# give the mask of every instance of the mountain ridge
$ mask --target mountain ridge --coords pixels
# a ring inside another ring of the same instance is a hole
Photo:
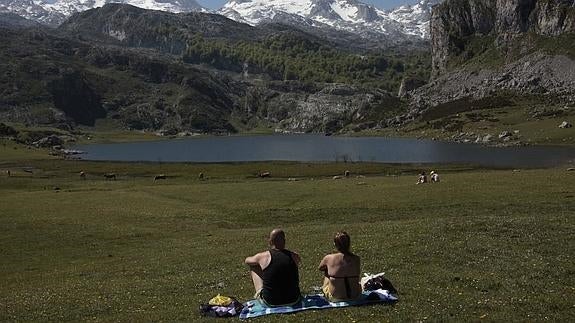
[[[334,39],[341,38],[341,42],[347,42],[351,39],[361,37],[358,43],[364,43],[363,47],[385,47],[396,44],[426,42],[429,38],[429,24],[431,7],[444,0],[422,0],[414,5],[405,5],[389,11],[382,10],[357,0],[231,0],[216,12],[239,22],[255,25],[274,23],[286,24]],[[59,25],[75,13],[99,7],[109,3],[123,3],[150,10],[158,10],[176,13],[195,12],[213,12],[199,5],[196,0],[1,0],[0,5],[0,12],[10,12],[39,23],[55,26]]]
[[[389,11],[379,9],[374,6],[355,0],[239,0],[230,0],[217,12],[232,19],[253,25],[257,25],[268,22],[279,22],[298,25],[302,22],[306,25],[321,28],[332,28],[357,34],[363,37],[378,37],[395,43],[410,40],[427,40],[429,36],[429,20],[432,7],[442,0],[423,0],[413,5],[405,5]]]
[[[120,3],[133,5],[144,9],[174,12],[190,12],[195,11],[208,12],[209,10],[198,4],[196,0],[54,0],[50,1],[46,0],[3,0],[0,3],[0,12],[10,12],[15,13],[25,18],[45,24],[54,26],[58,25],[75,13],[84,11],[95,8],[101,7],[109,3]]]

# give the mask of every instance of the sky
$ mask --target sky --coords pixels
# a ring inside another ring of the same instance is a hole
[[[375,5],[377,7],[383,9],[389,9],[394,8],[400,6],[404,4],[413,4],[418,2],[418,0],[360,0],[363,2]],[[224,5],[228,0],[197,0],[198,3],[205,7],[212,9],[218,9]]]

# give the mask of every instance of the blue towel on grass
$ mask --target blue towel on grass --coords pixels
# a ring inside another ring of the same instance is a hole
[[[379,303],[392,303],[398,300],[397,296],[392,295],[386,290],[377,290],[364,292],[360,298],[352,301],[330,302],[320,295],[310,295],[304,296],[300,302],[294,305],[290,306],[270,307],[258,300],[252,300],[245,303],[243,309],[240,314],[240,319],[245,319],[257,317],[270,314],[279,314],[292,313],[306,310],[334,308]]]

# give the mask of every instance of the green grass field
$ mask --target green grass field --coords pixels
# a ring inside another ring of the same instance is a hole
[[[323,255],[332,251],[332,234],[343,229],[351,233],[353,250],[362,257],[363,272],[385,272],[400,292],[398,304],[304,312],[293,315],[265,317],[256,321],[331,321],[360,322],[401,321],[575,321],[575,173],[560,169],[528,170],[480,170],[461,166],[435,167],[444,180],[438,184],[415,185],[417,165],[260,163],[248,164],[135,164],[50,160],[39,158],[40,152],[21,151],[9,145],[0,150],[0,229],[0,321],[201,321],[197,306],[219,293],[247,300],[253,296],[252,285],[242,259],[266,247],[265,237],[272,228],[281,227],[287,231],[288,247],[299,252],[304,261],[300,273],[302,291],[309,292],[321,284],[322,275],[316,268]],[[330,178],[350,168],[352,178],[336,180]],[[109,171],[118,174],[117,181],[105,181],[101,175]],[[273,178],[261,179],[254,175],[259,171],[271,170]],[[153,174],[166,173],[168,180],[153,182]],[[77,176],[80,170],[87,172],[86,181]],[[207,179],[200,181],[197,173],[203,172]]]

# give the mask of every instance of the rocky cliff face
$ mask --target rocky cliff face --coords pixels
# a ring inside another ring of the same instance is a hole
[[[511,41],[518,35],[528,32],[546,36],[557,36],[562,34],[575,32],[575,2],[571,0],[449,0],[437,6],[432,12],[431,27],[433,75],[437,76],[445,72],[449,61],[464,50],[470,36],[495,35],[496,44],[501,47],[509,46]]]
[[[575,2],[570,0],[563,0],[561,1],[539,1],[537,4],[532,21],[534,31],[540,34],[550,36],[556,36],[562,34],[562,33],[575,32]]]
[[[416,119],[427,118],[432,115],[446,115],[446,110],[454,113],[499,106],[492,98],[532,98],[533,102],[551,102],[562,106],[575,103],[575,2],[571,0],[448,0],[433,9],[431,22],[432,64],[432,82],[406,94],[410,99],[410,112],[402,117],[390,121],[391,125]]]
[[[495,24],[496,8],[496,0],[453,0],[442,3],[436,6],[432,13],[430,25],[432,48],[432,61],[433,75],[437,75],[445,72],[450,56],[459,54],[463,49],[465,37],[472,35],[479,34],[485,35],[491,33]]]
[[[292,132],[313,132],[334,133],[339,131],[347,126],[352,125],[355,130],[376,126],[378,122],[374,122],[373,113],[392,110],[400,104],[399,100],[386,93],[381,91],[364,89],[356,86],[341,84],[317,84],[313,86],[306,86],[298,82],[282,83],[275,82],[265,87],[254,87],[250,89],[251,102],[259,101],[258,104],[248,105],[249,110],[260,118],[278,125],[277,130]]]

